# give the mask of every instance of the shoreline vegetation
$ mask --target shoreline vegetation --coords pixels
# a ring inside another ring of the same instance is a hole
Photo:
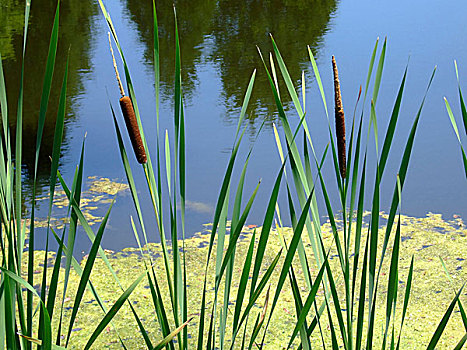
[[[461,349],[467,341],[466,289],[466,229],[461,217],[447,221],[432,213],[425,218],[413,218],[401,214],[402,195],[420,119],[437,67],[427,77],[426,90],[415,116],[395,173],[387,165],[397,127],[407,75],[406,66],[385,130],[379,130],[376,107],[385,64],[387,41],[377,39],[370,56],[368,72],[352,114],[342,105],[337,66],[334,60],[334,121],[330,115],[320,73],[310,46],[306,48],[328,126],[328,146],[315,150],[307,122],[305,72],[300,80],[293,80],[272,35],[272,52],[265,56],[258,47],[262,72],[253,70],[246,90],[230,155],[211,223],[202,234],[186,239],[185,216],[187,175],[186,171],[185,122],[180,44],[175,7],[174,51],[173,133],[159,131],[160,68],[159,61],[159,37],[156,7],[153,1],[154,39],[153,48],[157,131],[154,150],[148,148],[130,70],[110,16],[102,0],[98,1],[123,68],[119,86],[122,96],[125,81],[125,102],[119,101],[129,130],[123,131],[123,116],[108,101],[119,152],[136,214],[130,218],[138,248],[113,253],[100,246],[115,199],[111,199],[100,221],[90,217],[83,176],[85,139],[81,147],[81,155],[71,184],[66,183],[59,170],[66,107],[68,64],[64,72],[56,121],[50,171],[45,251],[36,251],[36,200],[32,200],[29,215],[23,216],[22,182],[23,99],[24,61],[27,39],[30,0],[26,0],[22,71],[14,141],[10,133],[6,89],[0,55],[0,97],[2,124],[0,150],[1,277],[0,282],[0,349],[130,348],[165,349],[297,349],[326,348],[363,349],[450,348]],[[272,126],[281,162],[260,226],[247,226],[248,217],[262,181],[249,194],[244,189],[247,169],[254,146],[244,155],[239,150],[245,131],[244,122],[257,74],[266,75],[282,127]],[[57,51],[60,7],[58,1],[52,29],[39,110],[32,198],[36,199],[37,170]],[[73,254],[79,225],[93,243],[87,256],[79,263]],[[143,189],[149,194],[156,224],[150,227],[143,213],[139,196]],[[52,210],[58,198],[68,214],[63,227],[52,226]],[[384,177],[394,184],[391,205],[383,209],[380,194]],[[467,161],[454,114],[446,102],[447,111],[459,142],[467,175]],[[325,161],[332,162],[335,183],[325,179],[321,171]],[[285,99],[290,100],[296,112],[292,118],[284,108]],[[467,114],[459,87],[462,117],[467,131]],[[140,170],[145,176],[145,183],[135,183],[133,173]],[[110,180],[96,179],[106,191],[112,191]],[[336,189],[339,201],[332,204],[329,193]],[[287,194],[287,204],[278,203],[279,193]],[[57,252],[51,253],[51,241],[58,242]],[[160,244],[149,244],[153,232]],[[370,209],[366,212],[365,201],[371,197]],[[376,160],[366,156],[375,150]],[[279,93],[279,81],[286,87]],[[134,148],[127,147],[129,137]],[[128,160],[135,156],[139,164]],[[237,177],[236,167],[243,169]]]

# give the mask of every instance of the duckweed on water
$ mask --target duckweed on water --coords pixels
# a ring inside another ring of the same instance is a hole
[[[411,255],[415,255],[413,290],[404,326],[401,349],[419,349],[426,346],[456,291],[467,277],[467,229],[462,219],[445,220],[438,214],[429,214],[424,218],[401,216],[402,241],[399,276],[399,295],[403,295]],[[187,265],[191,267],[187,273],[189,314],[194,317],[188,327],[190,342],[195,345],[199,309],[203,279],[198,272],[203,270],[207,252],[208,233],[204,231],[185,241]],[[143,248],[143,255],[138,248],[128,248],[116,253],[106,251],[119,278],[126,288],[144,269],[144,260],[153,262],[157,276],[162,278],[164,272],[163,261],[159,254],[160,244],[152,243]],[[293,295],[288,284],[281,294],[280,300],[268,330],[265,349],[278,349],[286,346],[296,320]],[[95,348],[119,349],[121,345],[116,339],[116,331],[122,337],[129,348],[138,349],[143,347],[143,341],[129,308],[126,304],[114,319],[115,329],[110,324],[99,338]],[[91,293],[87,292],[80,307],[73,331],[83,335],[71,338],[70,349],[81,349],[103,315]],[[130,300],[149,333],[150,338],[155,342],[162,338],[152,304],[149,286],[143,281],[132,294]],[[118,288],[102,260],[98,259],[91,275],[91,279],[106,306],[110,308],[118,296]],[[453,348],[464,333],[458,311],[453,315],[439,343],[440,348]],[[245,228],[237,249],[235,275],[240,277],[243,260],[255,225],[250,225]],[[388,274],[389,261],[383,267],[381,288],[377,311],[377,327],[383,327],[385,320],[385,285]],[[276,230],[271,233],[264,266],[268,267],[275,255],[281,248]],[[72,274],[70,287],[65,303],[66,310],[71,308],[79,279],[76,274]],[[298,259],[294,264],[303,299],[306,289]],[[330,247],[332,239],[329,222],[323,225],[324,242]],[[253,311],[253,315],[261,313],[266,295],[264,291]],[[213,281],[209,282],[207,307],[211,309],[214,294]],[[312,345],[322,347],[319,335],[316,330],[312,338]],[[375,347],[381,345],[382,338],[380,332],[375,332]],[[291,236],[291,228],[284,228],[280,231],[288,240]],[[400,296],[395,320],[400,320],[402,296]],[[332,257],[335,253],[331,250],[331,265],[338,270],[338,259]],[[239,281],[234,280],[230,297],[235,296]],[[167,290],[163,290],[165,306],[171,305]],[[272,291],[278,278],[277,270],[270,285]],[[444,261],[450,275],[450,279],[444,271],[440,258]],[[318,293],[319,304],[325,299],[321,289]],[[465,290],[460,300],[467,303],[467,294]],[[310,247],[304,234],[305,250]],[[327,324],[327,317],[322,315],[323,325]],[[63,286],[63,281],[59,281],[59,293]],[[313,266],[312,272],[317,275],[317,268]],[[69,318],[71,311],[66,311],[65,316]],[[331,340],[327,338],[327,345],[331,346]],[[385,234],[382,227],[379,233]],[[339,287],[343,293],[342,282]],[[232,311],[235,304],[231,303]],[[38,265],[35,270],[41,270]],[[342,281],[342,277],[335,280]]]
[[[125,183],[112,180],[108,178],[95,176],[89,176],[85,184],[86,190],[82,192],[80,207],[86,219],[91,226],[100,223],[103,218],[99,210],[99,205],[112,202],[112,197],[129,189],[129,186]],[[69,219],[67,215],[67,209],[69,205],[68,199],[64,191],[60,189],[56,189],[54,196],[54,214],[50,224],[57,229],[62,229],[64,224],[68,223]],[[35,223],[35,227],[42,228],[47,227],[47,218],[36,218]],[[47,203],[49,195],[38,198],[37,201]]]

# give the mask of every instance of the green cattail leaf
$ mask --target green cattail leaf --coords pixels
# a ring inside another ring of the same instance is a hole
[[[312,287],[305,302],[295,325],[295,327],[291,337],[287,348],[290,348],[296,336],[304,323],[313,303],[315,302],[315,298],[322,280],[323,275],[325,270],[325,264],[323,264],[320,269]]]
[[[366,98],[368,90],[370,83],[370,81],[372,74],[375,60],[378,46],[379,40],[379,38],[377,38],[370,60],[365,87],[365,89],[363,101],[363,105],[365,105]]]
[[[391,261],[390,268],[388,283],[388,287],[386,303],[386,323],[383,341],[383,346],[387,345],[386,344],[386,340],[389,329],[392,313],[396,306],[397,296],[397,291],[399,280],[399,267],[398,263],[399,261],[400,241],[401,233],[400,218],[399,216],[394,242]]]
[[[434,350],[443,332],[452,313],[457,302],[462,291],[464,286],[462,286],[452,301],[440,322],[427,348],[427,350]]]
[[[458,70],[457,63],[458,62],[454,61],[456,74],[458,85],[459,98],[461,107],[462,121],[463,119],[465,133],[467,134],[467,111],[462,93],[460,86]]]
[[[70,319],[66,341],[66,346],[68,346],[69,340],[73,326],[75,320],[79,309],[79,305],[81,302],[87,284],[89,280],[90,276],[100,245],[104,232],[105,228],[113,203],[112,203],[109,208],[102,222],[99,227],[98,232],[94,240],[85,265],[77,290]]]
[[[235,309],[233,319],[232,334],[236,334],[238,330],[238,323],[247,285],[253,256],[254,247],[256,235],[256,230],[254,230],[250,242],[247,254],[245,258],[241,275],[235,303]],[[232,342],[234,342],[234,338],[232,335]]]
[[[298,319],[302,311],[303,307],[302,299],[300,293],[298,285],[293,268],[293,265],[289,272],[289,279],[294,299],[297,318]],[[307,335],[307,325],[305,321],[299,329],[302,348],[306,350],[311,350],[311,345],[309,337]]]
[[[4,275],[9,277],[11,279],[17,283],[18,283],[28,290],[35,296],[40,299],[40,297],[36,290],[25,280],[24,279],[13,272],[5,268],[0,266],[0,270],[2,271]],[[5,295],[7,293],[5,284],[3,284],[4,286],[4,291]]]
[[[50,190],[49,200],[48,223],[50,223],[50,218],[52,209],[53,201],[53,195],[55,191],[56,180],[62,141],[63,138],[64,122],[66,111],[66,96],[67,90],[68,70],[69,56],[67,59],[63,81],[60,95],[58,111],[56,123],[55,127],[53,148],[52,155],[52,160],[49,192]]]
[[[467,342],[467,332],[461,339],[458,343],[454,349],[455,350],[461,350],[466,342]]]
[[[261,267],[264,256],[273,219],[274,215],[275,205],[277,201],[281,181],[285,166],[284,162],[276,178],[272,193],[269,200],[260,235],[258,245],[256,252],[255,260],[252,277],[251,284],[251,292],[252,294],[256,287],[256,282],[259,276],[259,272]]]
[[[47,310],[50,318],[52,318],[55,304],[56,293],[59,280],[59,276],[61,265],[62,256],[63,248],[63,240],[65,232],[65,227],[63,230],[62,238],[60,241],[59,247],[57,251],[54,264],[53,271],[50,282],[47,300]]]
[[[280,295],[281,291],[294,256],[307,218],[310,207],[311,202],[314,192],[314,188],[313,188],[304,206],[298,222],[293,234],[284,262],[282,266],[280,275],[277,283],[276,290],[273,301],[271,306],[271,310],[269,318],[267,324],[269,324],[274,310]]]
[[[116,314],[142,279],[145,276],[146,272],[144,272],[125,290],[115,303],[96,328],[83,349],[88,350],[100,334],[105,328],[106,326]]]
[[[362,343],[363,328],[365,311],[365,307],[367,276],[369,242],[369,233],[367,237],[364,254],[363,263],[361,268],[362,274],[361,273],[359,296],[358,309],[356,329],[355,345],[355,349],[361,349]]]
[[[241,233],[246,220],[248,216],[250,210],[259,188],[260,182],[259,182],[249,200],[240,218],[236,228],[234,232],[232,232],[229,238],[229,244],[223,258],[222,265],[218,274],[216,274],[216,284],[219,283],[223,275],[223,273],[231,256],[236,245],[238,239]]]
[[[256,75],[256,69],[255,69],[252,74],[244,97],[237,126],[237,129],[235,135],[235,140],[236,140],[239,134],[240,128],[246,114],[246,112],[250,99],[253,88]]]
[[[169,323],[167,318],[166,311],[164,304],[155,272],[152,266],[152,280],[148,271],[148,280],[155,309],[156,315],[164,337],[168,336],[170,333]],[[170,349],[175,350],[173,343],[172,341],[169,345]]]
[[[159,136],[159,116],[160,94],[160,64],[159,45],[159,41],[158,24],[155,0],[153,0],[153,41],[154,69],[155,85],[156,107],[156,114],[157,132],[157,136]]]
[[[260,319],[261,314],[259,312],[258,314],[253,327],[253,333],[251,336],[248,348],[248,350],[251,350],[253,346],[255,340],[258,334],[260,326],[261,326]]]
[[[2,127],[4,135],[4,140],[7,141],[8,139],[8,112],[7,95],[6,91],[4,74],[3,69],[1,53],[0,54],[0,110],[2,117]]]
[[[339,329],[341,333],[342,340],[345,348],[349,348],[348,342],[350,341],[347,336],[345,325],[339,298],[336,285],[335,283],[333,274],[328,261],[327,258],[324,263],[326,269],[330,290],[332,297],[335,312],[338,319]],[[320,241],[323,252],[324,250],[324,246],[322,238]],[[327,298],[326,301],[327,303]]]
[[[450,106],[445,96],[444,100],[446,107],[451,123],[452,126],[455,132],[457,138],[460,144],[461,141],[459,133],[457,124],[454,116]]]
[[[391,146],[396,126],[400,110],[403,92],[404,90],[408,67],[406,66],[402,81],[398,92],[389,123],[386,133],[380,158],[379,162],[379,166],[381,175],[383,174],[388,156]]]
[[[295,140],[295,136],[292,132],[281,101],[263,57],[260,50],[258,49],[259,54],[265,68],[276,105],[286,138],[287,143],[287,147],[289,150],[293,176],[297,194],[301,205],[304,206],[308,195],[312,192],[308,186],[305,173]],[[321,227],[319,224],[319,214],[315,194],[312,198],[311,212],[313,220],[313,227],[311,220],[307,218],[306,223],[307,231],[309,235],[313,250],[313,253],[321,259],[322,257],[322,252],[318,250],[318,248],[315,242],[315,236],[319,236],[321,233]],[[305,119],[305,114],[302,114],[299,122],[302,123],[308,136]]]
[[[426,98],[428,92],[433,80],[436,70],[435,66],[430,78],[423,98],[412,126],[404,151],[398,172],[401,190],[402,190],[407,172],[415,137],[416,132],[421,114]],[[383,243],[381,259],[379,269],[380,272],[385,255],[390,235],[393,225],[396,213],[400,200],[398,194],[397,183],[396,183],[392,199],[390,210],[388,217],[384,239]]]
[[[458,305],[459,309],[463,323],[464,327],[467,333],[467,316],[462,303],[460,299],[459,298]],[[453,281],[453,280],[442,258],[440,256],[439,258],[441,263],[445,272],[445,273],[449,280],[452,285]]]
[[[346,263],[345,258],[340,239],[337,226],[331,204],[325,184],[324,179],[320,170],[318,172],[320,180],[322,190],[329,219],[333,233],[333,235],[336,246],[341,267],[344,272]]]
[[[46,63],[46,70],[42,90],[38,121],[38,127],[36,139],[36,147],[35,170],[35,177],[37,176],[37,172],[40,148],[45,122],[47,108],[51,89],[58,42],[59,20],[59,14],[60,0],[57,4],[52,30],[49,46],[48,55]]]
[[[326,115],[327,117],[328,115],[328,111],[323,87],[322,82],[318,68],[313,54],[311,48],[310,50],[310,46],[307,46],[309,56],[310,60],[316,80],[321,96],[322,101],[325,109]]]
[[[273,46],[274,52],[278,61],[278,65],[280,69],[285,82],[286,86],[294,104],[294,106],[297,111],[300,118],[302,117],[304,113],[299,100],[298,95],[296,91],[289,73],[276,44],[272,36],[271,35],[271,39]]]
[[[239,330],[243,323],[247,318],[252,308],[255,304],[258,298],[266,285],[270,279],[271,275],[272,275],[279,260],[282,252],[282,250],[278,252],[258,284],[256,289],[250,296],[248,303],[244,311],[239,323],[238,328]],[[233,340],[230,349],[234,349],[233,348],[234,341]],[[234,334],[233,338],[234,340],[238,332]],[[273,310],[272,309],[270,315],[271,315]]]
[[[332,348],[333,349],[338,349],[339,347],[335,330],[332,319],[332,317],[328,301],[327,297],[326,300],[325,298],[327,313],[328,311],[329,327],[331,332]]]
[[[354,262],[353,267],[352,290],[352,305],[355,295],[356,275],[360,253],[361,235],[363,220],[364,198],[366,171],[366,153],[365,151],[360,186],[360,188],[357,206],[356,223],[354,243]],[[351,217],[349,220],[349,237],[351,233],[351,228],[354,205],[357,189],[358,166],[357,155],[359,156],[362,130],[362,118],[361,118],[358,132],[356,149],[355,154],[355,158],[352,179],[351,202],[349,213]]]
[[[446,98],[444,98],[445,103],[448,114],[450,118],[450,120],[456,135],[460,146],[463,159],[463,162],[466,176],[467,178],[467,159],[465,151],[461,142],[461,141],[458,129],[457,124],[456,122],[450,106]]]
[[[401,336],[402,334],[402,328],[404,323],[408,305],[409,300],[411,291],[413,273],[414,263],[414,257],[412,254],[411,262],[407,278],[406,287],[403,306],[402,312],[401,323],[399,334],[398,341],[396,348],[398,350],[399,350]]]
[[[382,74],[384,65],[386,50],[387,38],[385,38],[379,60],[378,65],[376,72],[374,87],[372,98],[372,101],[376,104],[377,99],[381,82]]]

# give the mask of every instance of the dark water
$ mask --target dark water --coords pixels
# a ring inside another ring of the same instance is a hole
[[[382,190],[383,209],[387,208],[391,197],[401,153],[433,67],[438,64],[436,76],[425,105],[403,194],[403,213],[422,217],[429,211],[443,214],[448,219],[457,213],[467,219],[467,186],[462,170],[461,155],[443,103],[443,96],[447,96],[455,112],[459,115],[453,59],[458,59],[462,84],[467,81],[467,47],[463,40],[467,35],[463,17],[467,4],[459,0],[443,4],[436,1],[348,2],[326,1],[221,1],[176,1],[181,43],[187,139],[187,233],[202,230],[202,224],[210,222],[225,168],[229,158],[243,95],[253,69],[259,70],[246,122],[247,134],[239,161],[243,161],[263,121],[265,125],[256,141],[247,177],[246,195],[251,193],[260,178],[262,184],[248,223],[260,224],[274,179],[280,166],[271,125],[278,120],[269,86],[256,47],[266,56],[272,48],[268,33],[274,36],[293,79],[298,83],[304,70],[307,81],[307,120],[317,152],[322,153],[328,141],[326,119],[305,46],[310,45],[317,59],[329,105],[332,109],[332,76],[330,58],[334,54],[338,62],[345,110],[350,117],[360,85],[365,83],[369,60],[376,38],[388,36],[388,47],[381,89],[376,108],[380,132],[385,130],[405,67],[410,57],[407,83],[399,122]],[[86,132],[85,175],[107,177],[119,181],[126,179],[119,156],[108,103],[109,98],[117,109],[118,93],[108,48],[107,28],[96,3],[70,0],[61,4],[59,50],[41,160],[39,195],[47,193],[48,157],[52,148],[52,140],[60,83],[68,50],[70,54],[70,75],[68,89],[68,109],[60,170],[70,182],[78,159],[82,141]],[[130,67],[145,131],[151,147],[155,146],[156,123],[152,55],[152,1],[106,1]],[[32,176],[38,111],[45,61],[56,1],[33,0],[26,58],[24,173],[26,179]],[[16,110],[23,25],[23,2],[15,0],[0,0],[1,10],[0,44],[11,112]],[[172,107],[174,63],[174,26],[172,1],[157,1],[161,51],[161,130],[173,130]],[[135,244],[128,217],[134,213],[130,195],[118,195],[103,243],[106,248],[116,249]],[[140,187],[144,212],[151,226],[152,214],[141,169],[135,166],[135,175]],[[332,193],[334,182],[329,158],[324,169]],[[89,243],[83,233],[76,249],[85,250]],[[26,185],[25,194],[25,211],[31,199]],[[297,117],[291,108],[289,116],[296,123]],[[286,86],[279,87],[286,101]],[[374,160],[374,150],[370,147],[370,158]]]

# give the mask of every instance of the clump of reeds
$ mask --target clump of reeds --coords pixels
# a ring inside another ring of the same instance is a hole
[[[334,55],[332,57],[332,62],[334,77],[335,104],[335,115],[336,133],[337,139],[338,157],[340,173],[343,180],[346,176],[346,152],[345,129],[345,119],[340,88],[340,84],[338,75],[338,71]]]
[[[132,102],[129,96],[126,96],[121,82],[116,63],[111,43],[110,33],[108,33],[109,40],[109,44],[113,62],[115,72],[121,95],[122,96],[119,101],[122,112],[128,132],[137,161],[141,164],[147,163],[147,158],[144,146],[142,140],[137,121]]]

